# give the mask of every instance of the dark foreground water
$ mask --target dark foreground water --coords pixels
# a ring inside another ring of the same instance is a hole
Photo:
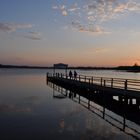
[[[115,125],[108,122],[86,108],[74,101],[68,98],[53,98],[54,91],[52,87],[46,84],[45,70],[17,70],[0,69],[0,140],[11,140],[9,139],[18,140],[119,140],[131,140],[140,138],[140,134],[130,129],[126,130],[127,134],[116,127],[117,123]],[[135,123],[128,120],[127,123],[137,131],[140,132],[139,125],[135,124]],[[113,112],[109,111],[107,113],[113,117],[122,121],[124,120]],[[60,92],[56,90],[54,95],[60,95]],[[92,105],[100,109],[102,108],[95,104]],[[111,120],[113,124],[113,120],[109,119]],[[124,126],[119,126],[120,128]]]

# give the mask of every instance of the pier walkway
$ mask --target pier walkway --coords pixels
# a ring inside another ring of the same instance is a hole
[[[58,84],[68,86],[66,87],[71,87],[78,90],[91,92],[91,94],[96,94],[101,93],[107,96],[118,96],[119,100],[122,101],[123,101],[129,104],[133,104],[133,99],[135,99],[135,104],[140,105],[140,80],[130,79],[113,78],[103,77],[96,77],[90,76],[80,75],[76,78],[73,77],[71,78],[68,76],[60,73],[52,74],[47,73],[46,77],[48,82],[49,81]]]

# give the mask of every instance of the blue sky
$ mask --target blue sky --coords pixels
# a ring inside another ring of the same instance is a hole
[[[140,42],[139,38],[140,34],[140,0],[68,0],[0,0],[0,64],[32,65],[49,66],[55,63],[67,63],[72,66],[107,66],[130,65],[140,62],[139,52],[140,50]]]

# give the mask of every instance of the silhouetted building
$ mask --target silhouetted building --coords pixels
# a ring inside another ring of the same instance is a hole
[[[54,72],[55,74],[55,69],[65,69],[65,73],[67,76],[67,72],[68,64],[58,63],[59,64],[54,64],[53,69],[54,67]]]

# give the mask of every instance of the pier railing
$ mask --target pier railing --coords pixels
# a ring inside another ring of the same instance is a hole
[[[71,80],[75,80],[80,82],[84,82],[86,83],[99,85],[101,86],[114,88],[123,89],[127,90],[140,91],[140,80],[130,79],[117,78],[101,77],[91,76],[79,75],[76,77],[73,76],[71,77],[67,75],[60,73],[51,74],[47,73],[47,77],[56,77],[63,78]]]
[[[71,90],[63,88],[63,87],[56,85],[55,84],[50,82],[50,83],[47,84],[52,88],[53,88],[53,98],[54,96],[55,91],[61,94],[58,94],[59,96],[62,95],[62,97],[67,97],[76,103],[77,103],[84,107],[99,117],[103,119],[110,124],[116,128],[122,131],[128,135],[129,135],[139,140],[140,138],[140,131],[136,128],[138,128],[138,124],[137,123],[132,125],[128,122],[135,122],[133,121],[135,120],[131,119],[125,115],[121,114],[122,110],[127,114],[125,108],[122,107],[121,111],[120,109],[120,114],[116,112],[112,109],[105,107],[99,103],[94,101],[96,101],[96,99],[92,100],[91,99],[86,97],[81,94],[78,94],[77,91],[75,97],[74,94],[76,93],[71,91]],[[71,95],[71,96],[68,95],[72,94]],[[112,113],[109,112],[111,111]],[[133,114],[133,111],[132,112]]]

